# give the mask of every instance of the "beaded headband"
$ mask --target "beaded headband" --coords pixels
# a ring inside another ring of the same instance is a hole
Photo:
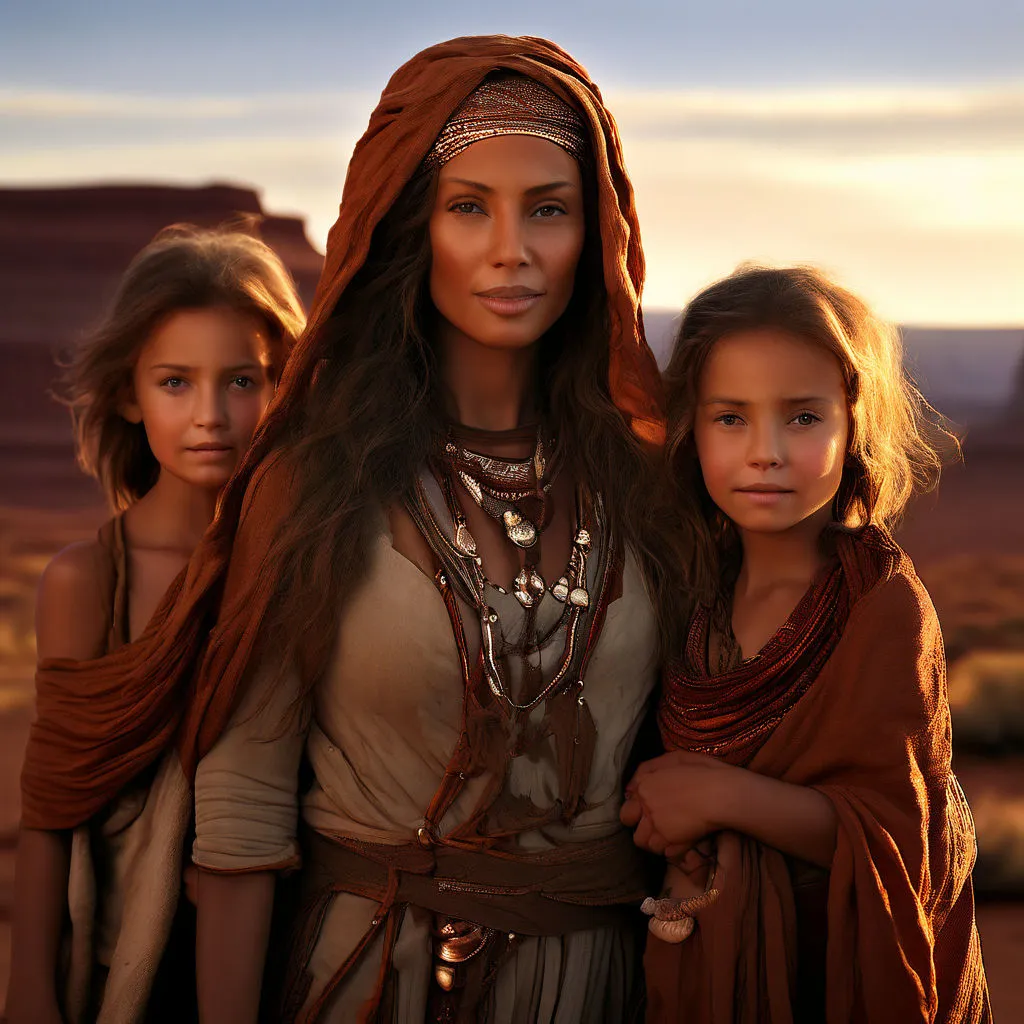
[[[447,122],[424,160],[424,167],[428,169],[442,166],[477,141],[503,135],[528,135],[546,139],[558,145],[582,164],[589,151],[588,135],[581,116],[576,110],[545,86],[524,75],[507,74],[486,79],[456,109]]]

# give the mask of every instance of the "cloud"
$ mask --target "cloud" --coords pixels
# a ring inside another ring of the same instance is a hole
[[[1024,316],[1024,82],[984,86],[912,86],[746,90],[608,90],[637,196],[649,271],[645,300],[651,306],[678,307],[699,288],[744,260],[820,263],[862,292],[891,318],[922,323],[1021,324]],[[149,180],[183,183],[230,179],[259,186],[269,210],[305,214],[313,242],[322,246],[337,210],[346,163],[376,98],[357,91],[186,98],[0,90],[0,183],[27,184]]]
[[[107,120],[149,118],[176,121],[184,121],[197,119],[227,121],[314,112],[322,114],[368,114],[377,97],[359,92],[248,95],[244,97],[232,96],[155,96],[131,93],[91,93],[67,91],[0,88],[0,117],[39,120],[84,119]]]

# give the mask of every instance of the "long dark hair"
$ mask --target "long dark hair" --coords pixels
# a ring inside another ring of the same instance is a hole
[[[365,574],[383,509],[404,499],[446,430],[440,395],[439,360],[429,334],[434,312],[427,286],[430,262],[429,219],[436,191],[436,172],[420,172],[410,181],[374,231],[368,257],[347,287],[325,326],[306,342],[313,347],[300,378],[288,383],[305,397],[297,415],[272,419],[263,445],[282,463],[289,482],[290,509],[263,566],[274,575],[275,596],[265,645],[281,671],[299,665],[306,687],[312,686],[325,666],[334,641],[340,604]],[[603,496],[612,530],[638,556],[650,581],[657,574],[660,546],[649,524],[638,511],[651,492],[652,461],[610,398],[607,308],[594,180],[585,181],[586,235],[570,306],[539,344],[537,375],[541,413],[555,437],[564,469]]]

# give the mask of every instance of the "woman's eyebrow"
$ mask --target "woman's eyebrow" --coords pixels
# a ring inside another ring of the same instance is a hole
[[[524,194],[530,196],[540,193],[575,187],[573,182],[566,180],[558,180],[533,186],[525,190]],[[481,182],[453,177],[445,180],[445,184],[455,184],[470,188],[485,194],[493,194],[496,189]]]
[[[527,189],[524,194],[530,196],[541,193],[575,187],[573,182],[566,180],[557,180],[552,182],[533,186]]]

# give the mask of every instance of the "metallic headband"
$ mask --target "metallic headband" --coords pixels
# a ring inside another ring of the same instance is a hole
[[[424,160],[424,167],[429,169],[442,166],[474,143],[487,138],[504,135],[529,135],[549,140],[564,149],[579,162],[584,162],[589,150],[588,134],[581,115],[572,107],[545,86],[523,75],[506,74],[487,79],[466,98],[450,117]]]

